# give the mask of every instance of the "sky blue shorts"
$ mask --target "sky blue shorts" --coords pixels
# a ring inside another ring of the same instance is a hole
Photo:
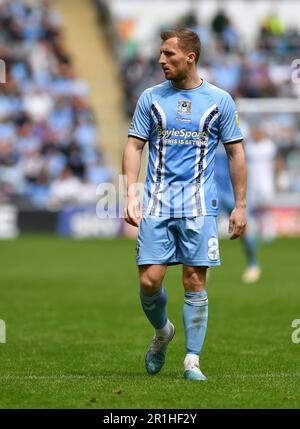
[[[217,221],[216,216],[204,216],[188,218],[176,218],[149,216],[142,217],[138,230],[137,249],[136,261],[137,265],[155,264],[182,264],[190,266],[216,266],[220,265],[218,238]]]

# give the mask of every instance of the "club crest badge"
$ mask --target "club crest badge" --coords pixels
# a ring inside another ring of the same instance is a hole
[[[191,114],[191,101],[189,100],[178,100],[178,113],[183,114]]]

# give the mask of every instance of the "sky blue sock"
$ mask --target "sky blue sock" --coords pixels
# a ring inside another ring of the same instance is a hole
[[[206,332],[208,315],[208,300],[206,291],[203,290],[199,292],[185,292],[184,296],[183,317],[184,328],[185,332],[186,346],[186,353],[193,353],[200,356]]]
[[[255,236],[253,236],[249,234],[245,234],[243,238],[243,243],[245,247],[247,258],[247,265],[250,266],[258,266],[257,258],[256,253],[257,255],[257,249]]]
[[[148,319],[152,325],[156,329],[162,329],[166,325],[167,321],[166,307],[167,299],[167,295],[166,291],[164,287],[160,288],[155,294],[151,296],[147,296],[143,294],[142,290],[140,288],[140,295],[142,307]]]

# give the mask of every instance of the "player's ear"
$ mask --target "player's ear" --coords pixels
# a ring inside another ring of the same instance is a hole
[[[188,55],[187,59],[188,63],[192,64],[190,63],[194,62],[195,62],[195,60],[196,56],[194,52],[189,52]]]

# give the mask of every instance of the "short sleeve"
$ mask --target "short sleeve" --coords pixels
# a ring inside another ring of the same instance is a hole
[[[145,90],[141,95],[137,103],[128,133],[128,136],[136,137],[148,141],[150,136],[151,111],[150,110],[151,104],[149,91]]]
[[[232,97],[228,94],[222,98],[220,105],[220,111],[219,134],[219,140],[224,144],[233,142],[238,141],[243,139],[243,136],[240,127],[239,119],[237,109]]]

